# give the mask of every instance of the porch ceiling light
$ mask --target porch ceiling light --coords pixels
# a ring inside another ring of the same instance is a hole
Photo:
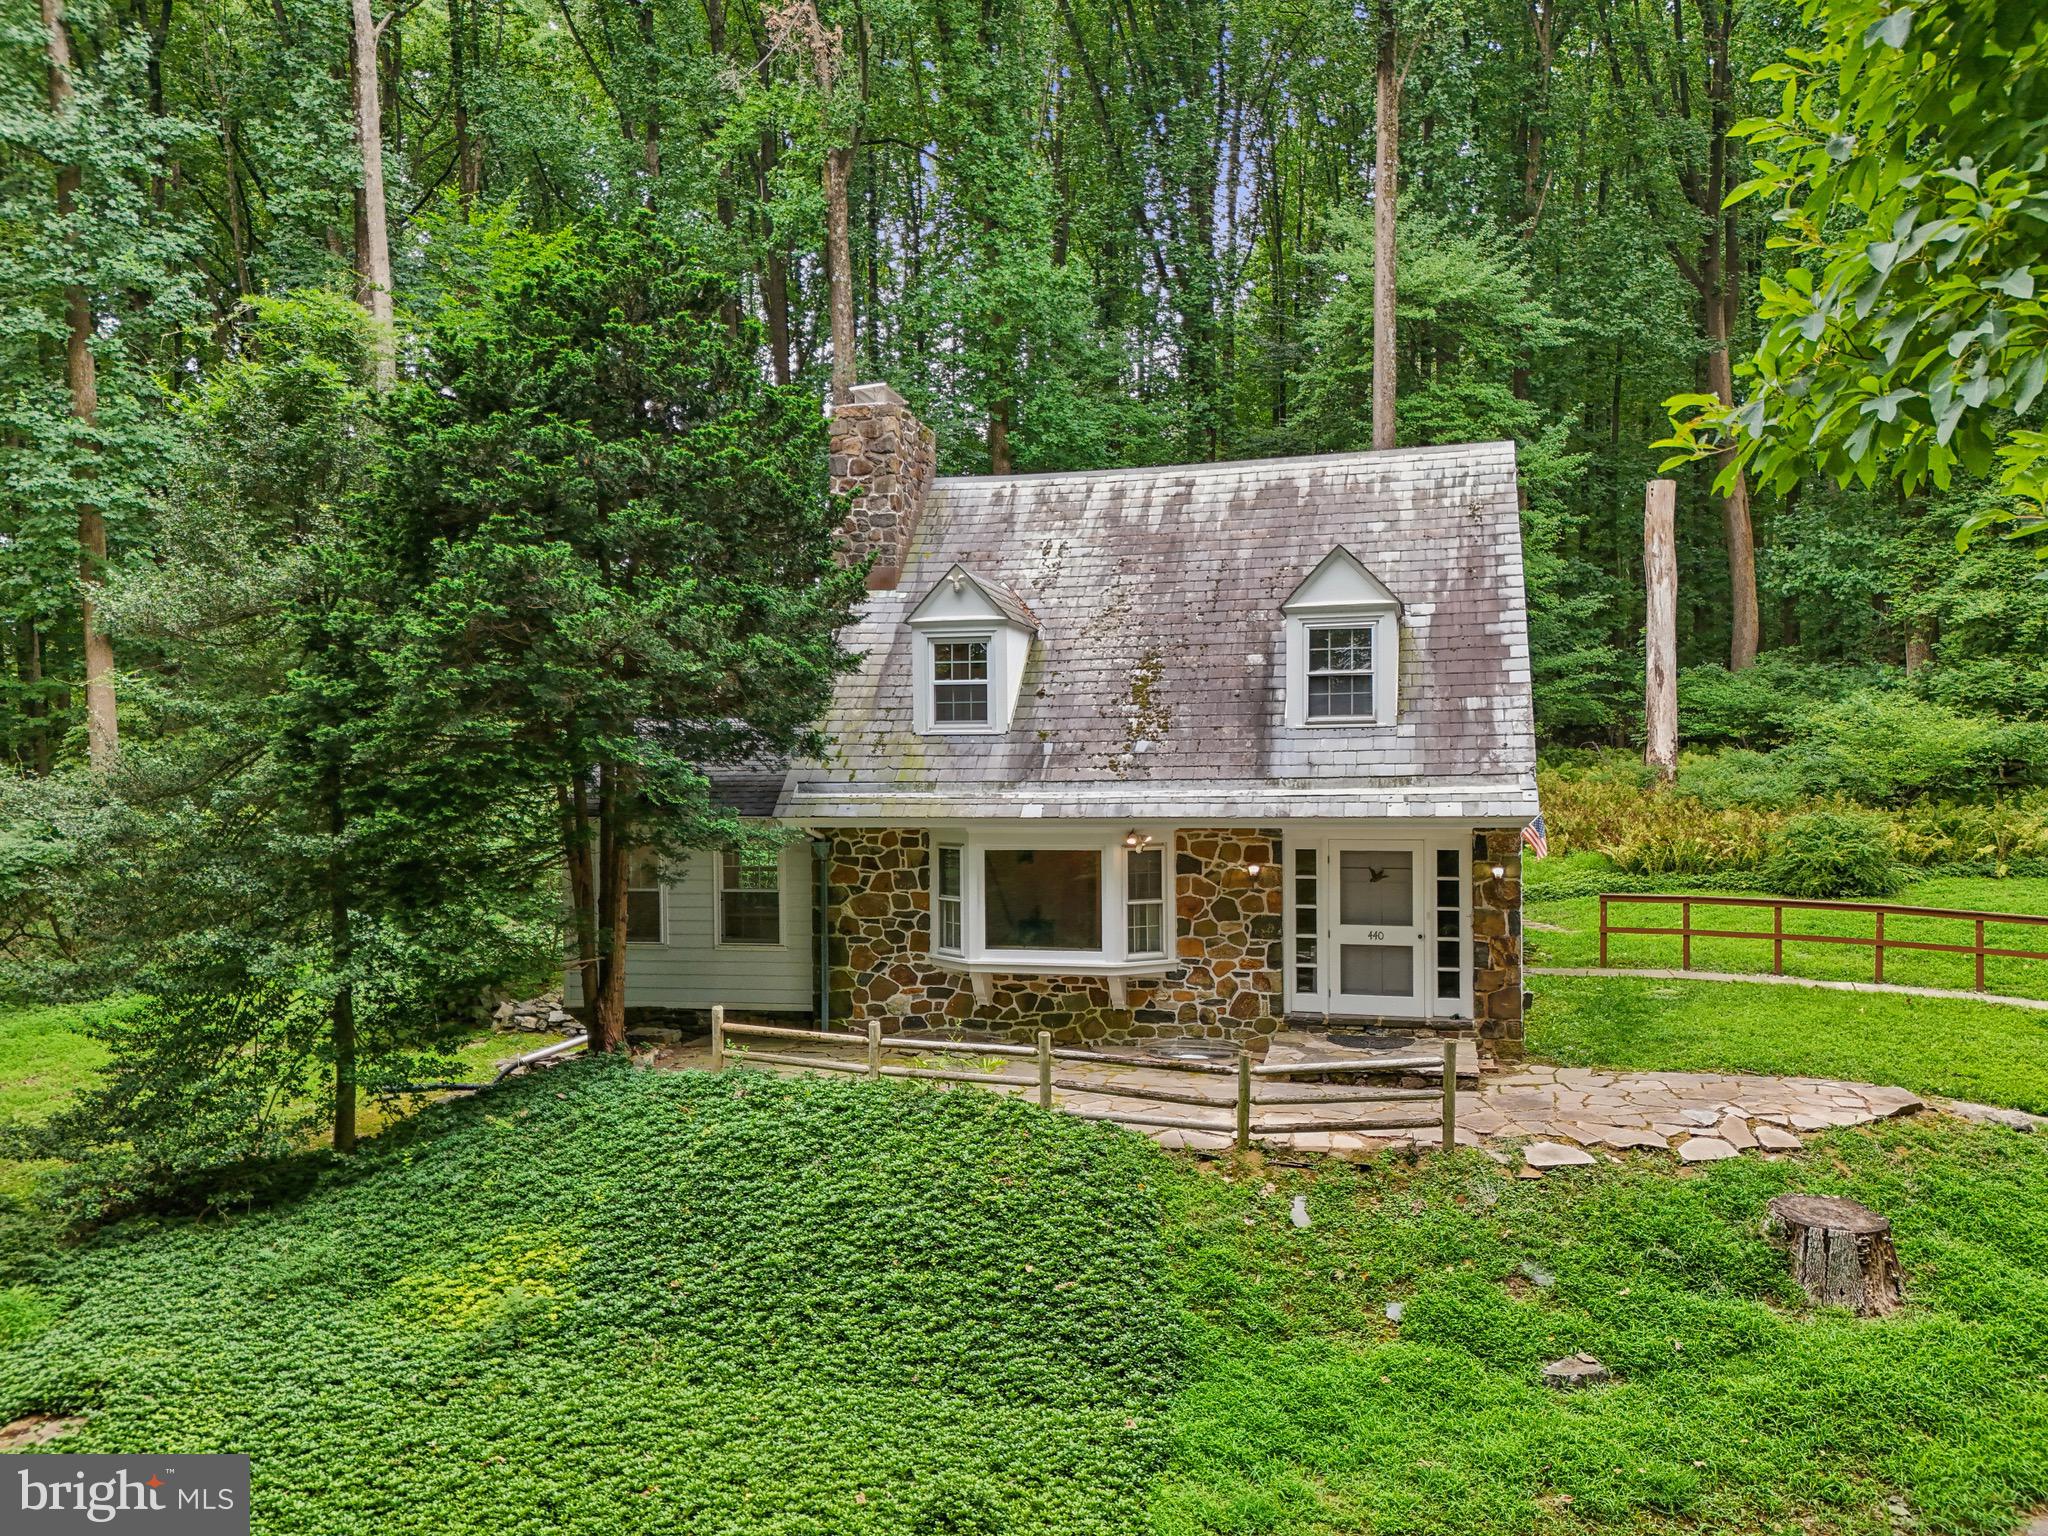
[[[1123,840],[1124,846],[1128,849],[1136,849],[1152,843],[1152,837],[1135,829],[1126,832]]]

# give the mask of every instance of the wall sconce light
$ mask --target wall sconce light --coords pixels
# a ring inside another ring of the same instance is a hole
[[[1490,872],[1493,878],[1497,880],[1504,878],[1506,872],[1503,864],[1495,864],[1490,867]]]
[[[1262,872],[1262,865],[1255,863],[1250,863],[1245,866],[1245,871],[1248,877],[1256,880]]]

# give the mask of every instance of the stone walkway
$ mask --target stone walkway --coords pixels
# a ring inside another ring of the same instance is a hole
[[[1518,1066],[1489,1072],[1456,1096],[1456,1142],[1477,1147],[1533,1177],[1550,1168],[1584,1165],[1629,1152],[1669,1153],[1684,1164],[1796,1150],[1802,1133],[1877,1121],[1926,1107],[1907,1090],[1826,1079]],[[1221,1152],[1232,1146],[1234,1076],[1193,1074],[1154,1067],[1062,1062],[1058,1065],[1054,1101],[1067,1111],[1116,1121],[1159,1116],[1198,1122],[1202,1130],[1133,1125],[1165,1147]],[[1254,1139],[1271,1150],[1364,1157],[1401,1145],[1434,1146],[1442,1140],[1437,1124],[1412,1125],[1418,1117],[1434,1122],[1440,1099],[1430,1090],[1407,1102],[1374,1105],[1332,1104],[1344,1087],[1262,1079],[1255,1089]],[[984,1060],[889,1051],[884,1064],[932,1070],[990,1069],[988,1090],[1035,1097],[1030,1062],[1013,1058]],[[708,1069],[709,1041],[698,1040],[641,1054],[642,1063],[665,1069]],[[1204,1102],[1185,1106],[1120,1096],[1119,1088],[1144,1088],[1198,1096]],[[1279,1115],[1299,1130],[1263,1135],[1256,1126]],[[779,1040],[774,1049],[809,1055],[814,1048]],[[1434,1088],[1424,1077],[1403,1079],[1410,1092]],[[842,1048],[815,1052],[840,1061],[859,1058]],[[1460,1059],[1461,1082],[1472,1069]]]

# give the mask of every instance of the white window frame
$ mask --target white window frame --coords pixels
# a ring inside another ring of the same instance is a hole
[[[1171,929],[1172,849],[1155,843],[1135,847],[1124,847],[1123,855],[1125,899],[1123,905],[1125,954],[1128,959],[1163,957],[1169,953],[1175,937]],[[1152,898],[1140,898],[1132,895],[1131,865],[1141,856],[1157,856],[1160,867],[1159,896]],[[1159,947],[1141,950],[1130,948],[1131,921],[1139,908],[1154,908],[1154,918],[1160,938]]]
[[[1009,638],[1004,626],[982,623],[920,629],[914,651],[914,730],[921,735],[994,735],[1006,732],[1013,691],[1009,674],[1011,663]],[[988,652],[988,719],[984,722],[941,722],[936,717],[936,644],[983,641]]]
[[[784,860],[787,849],[776,849],[773,861],[776,903],[776,940],[771,942],[752,940],[729,939],[725,936],[724,917],[728,893],[724,861],[736,850],[715,850],[711,872],[713,891],[713,938],[715,947],[755,952],[782,950],[788,948],[788,880]]]
[[[652,890],[657,896],[657,936],[651,939],[628,937],[626,942],[632,947],[661,947],[666,945],[669,928],[669,888],[658,861],[654,861],[653,883],[649,885],[635,885],[630,883],[632,853],[628,853],[628,870],[627,901],[630,909],[632,893]],[[646,857],[653,861],[653,855],[647,852]]]
[[[1395,720],[1398,707],[1399,639],[1397,614],[1385,608],[1351,608],[1295,613],[1287,616],[1287,720],[1290,727],[1305,729],[1351,729],[1389,725]],[[1311,718],[1308,712],[1309,657],[1311,630],[1344,629],[1369,629],[1372,661],[1373,710],[1370,714]]]
[[[986,731],[996,723],[1000,708],[994,689],[998,664],[998,636],[992,633],[928,634],[924,639],[930,670],[927,697],[933,730],[941,733]],[[976,679],[941,678],[939,672],[941,661],[937,654],[940,647],[971,646],[980,645],[982,652],[983,677],[977,681],[982,692],[984,708],[981,720],[941,720],[938,693],[941,687],[975,686]]]
[[[933,947],[936,953],[959,956],[966,953],[967,923],[966,919],[967,851],[963,843],[942,841],[934,845],[933,862]],[[943,865],[946,854],[954,855],[959,888],[957,894],[947,895],[944,890]],[[952,908],[959,935],[957,942],[949,945],[944,940],[948,905]]]
[[[940,962],[967,969],[1011,974],[1151,974],[1175,964],[1177,929],[1175,840],[1173,830],[1153,827],[1139,830],[1161,854],[1160,922],[1162,949],[1146,955],[1128,952],[1127,828],[1071,830],[945,829],[934,834],[930,864],[929,953]],[[1000,850],[1093,850],[1101,858],[1101,946],[1094,950],[995,948],[986,943],[985,854]],[[938,886],[939,849],[961,850],[961,949],[941,949]]]

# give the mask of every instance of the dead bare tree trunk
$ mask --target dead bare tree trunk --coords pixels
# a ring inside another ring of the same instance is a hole
[[[827,152],[825,177],[828,217],[829,310],[833,352],[831,382],[834,404],[846,404],[857,379],[848,197],[852,150],[837,146]]]
[[[1675,549],[1675,480],[1650,480],[1645,491],[1644,558],[1646,596],[1645,659],[1645,760],[1666,784],[1674,780],[1677,748],[1676,649],[1677,567]]]
[[[1374,274],[1372,392],[1372,442],[1374,449],[1389,449],[1396,445],[1396,211],[1398,187],[1400,71],[1398,67],[1396,23],[1393,0],[1379,0],[1374,201]]]
[[[96,770],[110,767],[118,751],[118,725],[114,655],[111,642],[98,623],[95,598],[109,549],[102,510],[86,499],[78,509],[88,760]],[[63,294],[66,323],[66,380],[73,418],[89,431],[96,425],[98,407],[96,361],[91,346],[95,325],[90,297],[83,283],[66,284]],[[42,0],[42,17],[47,34],[48,100],[53,115],[63,117],[73,96],[70,44],[62,0]],[[58,167],[54,192],[58,217],[66,220],[75,212],[83,172],[73,163]]]
[[[1769,1201],[1764,1235],[1789,1255],[1794,1278],[1816,1304],[1848,1307],[1861,1316],[1880,1316],[1896,1310],[1903,1301],[1903,1277],[1891,1237],[1891,1223],[1862,1205],[1840,1197],[1783,1194]]]
[[[352,28],[351,40],[357,141],[360,160],[361,215],[357,256],[368,309],[375,325],[374,385],[382,392],[395,383],[395,340],[391,266],[382,157],[381,92],[378,64],[378,27],[372,15],[371,0],[351,0]]]
[[[827,147],[823,180],[827,206],[827,242],[826,259],[832,355],[831,392],[834,405],[845,405],[857,380],[853,299],[854,274],[850,250],[849,186],[854,150],[851,144]],[[784,0],[783,5],[764,7],[763,20],[773,51],[799,50],[808,55],[821,100],[821,112],[829,135],[834,131],[836,89],[843,62],[843,29],[823,25],[814,0]]]

